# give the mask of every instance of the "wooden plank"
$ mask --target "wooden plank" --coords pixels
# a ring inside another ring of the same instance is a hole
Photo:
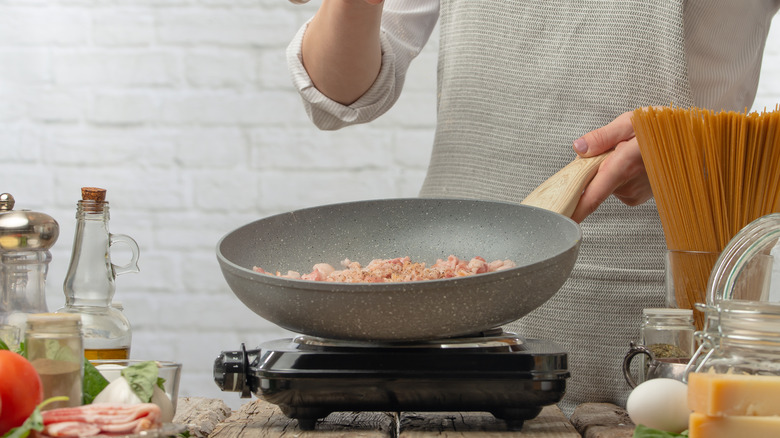
[[[576,429],[586,438],[632,438],[635,426],[625,410],[613,404],[605,403],[585,403],[578,406],[573,413],[570,420]]]
[[[191,436],[198,438],[205,438],[209,436],[218,424],[231,415],[232,411],[222,400],[198,397],[184,397],[177,400],[176,412],[173,421],[173,423],[186,425]]]
[[[397,418],[395,414],[378,412],[344,412],[334,413],[317,422],[315,431],[304,431],[299,428],[297,421],[284,416],[277,406],[260,400],[255,400],[245,404],[228,418],[217,426],[209,438],[225,438],[298,437],[302,438],[313,437],[383,438],[395,436]]]
[[[526,421],[520,431],[509,431],[505,422],[496,418],[491,414],[481,412],[401,413],[400,433],[399,438],[442,437],[465,437],[484,438],[491,437],[554,438],[580,438],[580,435],[557,406],[546,406],[536,418]]]
[[[317,422],[315,431],[301,431],[297,421],[284,416],[277,406],[260,400],[255,400],[245,404],[217,426],[209,436],[209,438],[317,437],[371,438],[462,437],[484,438],[488,437],[557,438],[581,438],[579,434],[568,420],[556,406],[545,407],[535,419],[526,421],[521,431],[509,431],[504,421],[494,418],[491,414],[478,412],[412,412],[399,414],[386,412],[343,412],[333,413]]]

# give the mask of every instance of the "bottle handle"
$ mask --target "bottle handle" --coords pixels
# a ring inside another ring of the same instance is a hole
[[[109,234],[109,248],[115,244],[119,243],[127,245],[130,248],[132,255],[130,260],[127,264],[119,266],[112,263],[111,265],[115,275],[116,276],[126,273],[137,273],[140,271],[137,264],[140,252],[139,247],[136,241],[128,235],[120,234]]]

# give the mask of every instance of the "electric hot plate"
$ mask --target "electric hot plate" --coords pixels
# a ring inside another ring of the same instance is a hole
[[[488,412],[507,423],[508,429],[519,430],[525,421],[536,417],[544,406],[557,403],[564,396],[566,380],[570,375],[567,369],[567,353],[554,343],[536,339],[525,339],[515,334],[498,329],[471,336],[410,343],[376,343],[335,340],[304,336],[267,342],[251,350],[223,351],[214,363],[214,379],[223,392],[240,392],[242,397],[251,397],[252,393],[264,400],[277,405],[286,416],[297,420],[303,430],[313,429],[317,421],[333,412],[348,411],[411,411],[424,412],[477,411]]]

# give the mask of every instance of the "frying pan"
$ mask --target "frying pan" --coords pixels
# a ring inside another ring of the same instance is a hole
[[[265,319],[293,332],[332,339],[378,342],[427,340],[474,334],[518,319],[547,301],[566,281],[577,258],[581,237],[580,226],[569,218],[584,185],[592,176],[600,160],[578,160],[576,170],[565,168],[526,198],[527,204],[461,199],[433,199],[419,198],[370,200],[313,207],[267,217],[235,229],[219,240],[217,247],[218,262],[230,288],[247,307]],[[457,278],[397,283],[338,283],[287,279],[254,272],[252,267],[259,266],[269,272],[294,270],[308,274],[315,263],[328,263],[338,268],[341,261],[347,258],[365,265],[372,259],[409,256],[413,261],[431,264],[452,254],[467,259],[481,255],[486,261],[512,259],[518,266],[503,271]],[[557,185],[575,193],[574,202],[561,202]],[[543,204],[552,200],[566,215],[530,204]]]

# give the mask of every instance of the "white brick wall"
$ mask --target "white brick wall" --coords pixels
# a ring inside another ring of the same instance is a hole
[[[122,302],[134,327],[133,356],[140,359],[176,360],[185,364],[180,395],[224,397],[233,408],[242,404],[237,395],[220,393],[211,378],[212,362],[220,351],[288,335],[284,331],[254,315],[235,299],[220,274],[214,252],[217,240],[231,229],[261,217],[297,208],[358,199],[415,196],[425,173],[435,121],[436,42],[434,38],[410,70],[405,93],[391,112],[373,124],[334,132],[319,132],[309,123],[288,78],[283,49],[299,26],[314,12],[317,2],[298,7],[281,0],[0,0],[0,192],[10,192],[17,198],[17,207],[46,212],[59,220],[62,235],[53,249],[46,295],[52,311],[63,305],[62,283],[69,259],[74,229],[75,204],[82,186],[107,187],[112,210],[111,232],[132,235],[141,246],[140,273],[118,277],[116,299]],[[756,107],[775,107],[780,95],[780,23],[770,37]],[[128,254],[118,249],[113,257],[120,265]]]

